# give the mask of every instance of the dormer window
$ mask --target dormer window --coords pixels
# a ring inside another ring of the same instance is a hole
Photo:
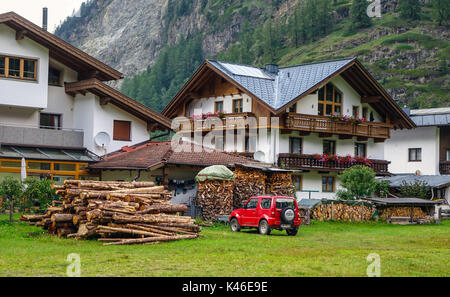
[[[321,116],[342,115],[342,104],[343,98],[342,93],[332,84],[330,83],[325,86],[319,90],[318,95],[318,106],[319,110],[318,114]]]
[[[0,56],[0,77],[14,78],[28,80],[36,80],[37,76],[37,60],[21,58],[4,56]]]

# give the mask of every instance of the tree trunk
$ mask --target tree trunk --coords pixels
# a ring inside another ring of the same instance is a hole
[[[11,197],[10,206],[10,223],[13,223],[13,218],[14,206],[14,202],[12,198]]]

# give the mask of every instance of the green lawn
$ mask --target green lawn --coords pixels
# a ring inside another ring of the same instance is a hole
[[[298,237],[288,237],[283,233],[274,231],[272,236],[261,236],[250,230],[239,233],[232,233],[225,227],[205,228],[203,233],[207,237],[196,240],[170,243],[152,246],[121,246],[103,247],[97,241],[80,241],[61,239],[48,235],[38,228],[28,226],[22,223],[9,224],[6,216],[0,215],[0,276],[65,276],[67,254],[76,253],[81,255],[81,265],[82,276],[255,276],[365,276],[368,263],[366,259],[369,254],[376,253],[381,256],[381,276],[450,276],[450,221],[444,221],[442,225],[414,226],[401,226],[378,223],[353,224],[341,223],[322,223],[316,222],[311,226],[302,228]]]

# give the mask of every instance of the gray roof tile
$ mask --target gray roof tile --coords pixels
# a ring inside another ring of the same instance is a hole
[[[304,94],[310,89],[327,78],[340,70],[356,59],[352,58],[346,59],[306,64],[296,66],[280,68],[277,75],[268,72],[263,68],[222,62],[209,60],[212,65],[249,91],[274,109],[277,110],[288,104],[298,97]]]

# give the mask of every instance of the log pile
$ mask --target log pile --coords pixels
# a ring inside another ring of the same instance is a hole
[[[233,182],[229,181],[208,181],[200,182],[198,183],[197,204],[202,207],[202,215],[204,219],[212,221],[216,220],[218,216],[229,215],[233,210]]]
[[[241,208],[243,204],[250,198],[255,196],[264,195],[266,192],[266,174],[259,170],[250,170],[241,168],[237,168],[234,172],[235,176],[235,180],[233,198],[233,208],[236,209]]]
[[[311,214],[311,218],[315,220],[324,221],[332,220],[339,221],[356,222],[367,221],[371,220],[376,211],[376,207],[374,206],[370,207],[364,204],[362,205],[353,205],[342,203],[332,203],[328,204],[323,204],[316,208]]]
[[[379,215],[381,220],[386,221],[390,218],[393,217],[400,217],[411,218],[411,217],[416,220],[421,219],[425,219],[423,218],[427,217],[427,213],[424,212],[421,207],[388,207],[386,208],[380,208],[379,211]]]
[[[292,175],[288,173],[273,173],[268,177],[267,182],[266,193],[278,196],[292,196],[294,191],[294,186],[292,180]]]
[[[64,186],[55,187],[61,201],[54,201],[53,206],[43,215],[22,215],[21,220],[33,225],[41,227],[53,234],[63,237],[82,239],[96,238],[105,245],[150,244],[187,239],[192,239],[200,237],[201,228],[190,218],[177,215],[188,210],[185,205],[174,205],[170,204],[171,193],[164,188],[156,186],[151,182],[115,182],[77,181],[67,180]]]

